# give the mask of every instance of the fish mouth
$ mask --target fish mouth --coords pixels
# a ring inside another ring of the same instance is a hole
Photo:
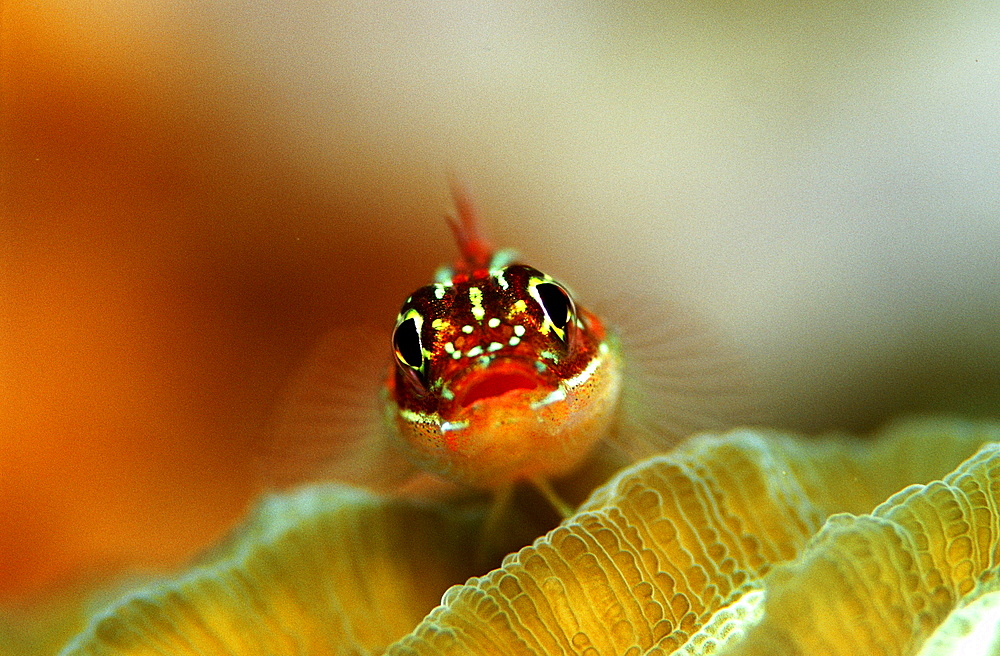
[[[458,407],[467,408],[480,401],[497,398],[514,391],[532,391],[544,386],[535,367],[518,361],[494,361],[488,368],[468,374],[461,379],[462,391],[457,395],[455,400]]]

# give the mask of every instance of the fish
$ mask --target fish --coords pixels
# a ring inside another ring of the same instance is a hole
[[[540,270],[519,262],[514,251],[494,249],[484,237],[478,216],[467,196],[455,193],[458,217],[449,221],[461,254],[454,264],[438,270],[433,283],[417,290],[405,300],[396,319],[392,340],[395,365],[387,381],[386,421],[409,457],[423,469],[461,486],[495,491],[526,480],[548,493],[545,482],[572,472],[590,452],[596,442],[608,433],[617,415],[622,381],[622,362],[619,344],[598,317],[579,304],[566,286]]]
[[[712,428],[706,408],[717,410],[737,387],[732,359],[715,357],[719,352],[699,328],[654,316],[643,321],[654,329],[632,331],[629,340],[582,304],[566,284],[527,264],[511,249],[496,249],[485,236],[482,222],[468,194],[458,187],[453,188],[457,217],[446,217],[459,249],[459,257],[404,300],[386,344],[377,330],[334,331],[309,361],[282,406],[278,441],[299,460],[322,461],[328,477],[381,491],[432,496],[446,490],[480,490],[505,498],[516,484],[531,483],[564,517],[573,511],[549,483],[576,472],[595,453],[628,462],[666,449],[691,431],[689,424]],[[362,358],[344,367],[344,344],[353,344],[352,353],[384,353],[392,358],[379,386],[370,372],[379,369]],[[616,306],[634,308],[638,304],[617,302]]]

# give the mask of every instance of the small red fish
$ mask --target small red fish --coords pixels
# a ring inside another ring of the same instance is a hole
[[[547,481],[573,472],[602,441],[631,459],[662,451],[693,430],[718,426],[736,392],[742,392],[733,364],[699,326],[679,321],[683,313],[654,313],[639,320],[648,330],[630,333],[625,341],[576,301],[566,286],[539,270],[517,262],[512,251],[495,251],[484,237],[474,209],[465,195],[455,192],[459,218],[449,220],[461,253],[455,264],[439,269],[435,281],[408,296],[397,316],[390,344],[376,339],[379,330],[334,331],[325,340],[292,387],[279,417],[278,444],[297,461],[321,462],[328,477],[376,489],[422,493],[445,484],[497,492],[501,498],[519,481],[532,482],[565,516],[570,510],[553,492]],[[389,351],[395,356],[380,392],[375,389],[377,364],[369,356]],[[635,314],[636,303],[616,303]],[[301,474],[302,466],[292,463],[293,478]]]
[[[439,271],[433,284],[418,289],[404,303],[396,321],[392,341],[396,362],[388,378],[387,419],[411,459],[423,469],[462,486],[496,490],[520,481],[543,481],[571,472],[611,428],[618,410],[623,367],[617,342],[596,316],[577,303],[564,285],[533,267],[515,262],[511,251],[494,251],[482,235],[475,212],[466,197],[456,193],[459,219],[449,221],[462,253],[456,263]]]

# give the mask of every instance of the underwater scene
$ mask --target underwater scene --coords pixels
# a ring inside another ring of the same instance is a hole
[[[591,2],[432,3],[328,2],[10,2],[0,17],[0,656],[391,654],[803,654],[995,655],[1000,653],[1000,136],[1000,8],[989,3]]]

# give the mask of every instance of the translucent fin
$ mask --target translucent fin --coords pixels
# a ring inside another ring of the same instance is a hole
[[[572,516],[575,511],[574,507],[565,501],[555,490],[547,479],[541,478],[534,478],[531,482],[537,490],[556,511],[560,515],[562,519],[566,519]]]
[[[494,492],[491,496],[481,527],[474,560],[477,569],[481,569],[488,564],[495,553],[502,551],[503,537],[506,531],[505,520],[509,521],[511,517],[511,505],[514,489],[513,485],[505,485]]]
[[[726,428],[750,421],[752,416],[749,377],[743,361],[702,321],[690,310],[655,302],[629,299],[600,314],[619,338],[625,370],[619,424],[611,443],[633,460],[667,450],[693,433]]]
[[[405,489],[417,473],[416,469],[392,443],[384,427],[384,383],[388,366],[389,335],[383,331],[360,327],[335,329],[323,337],[299,371],[292,379],[276,411],[274,421],[274,440],[263,466],[266,483],[282,486],[308,479],[336,480],[383,492],[401,491],[410,496]]]

